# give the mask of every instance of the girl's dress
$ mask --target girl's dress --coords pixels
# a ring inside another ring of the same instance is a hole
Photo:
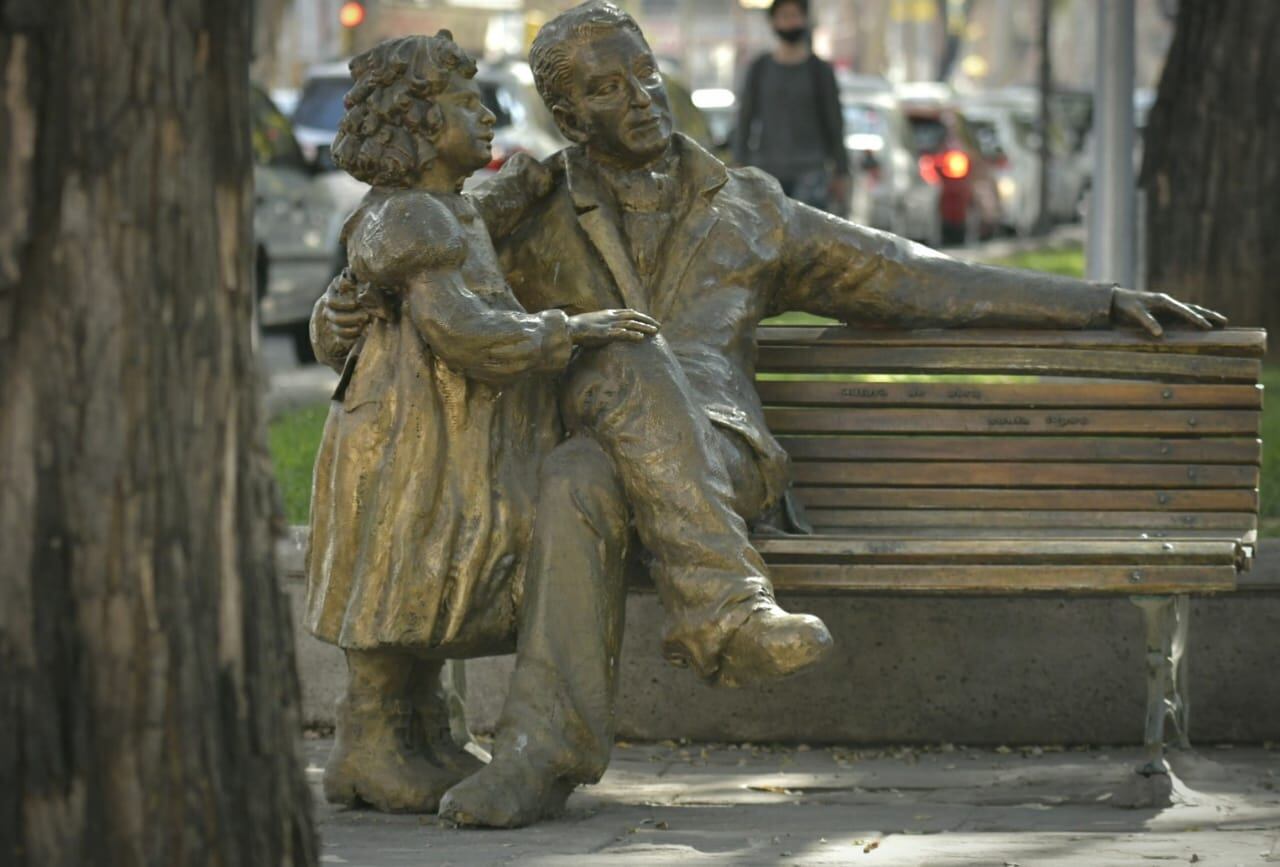
[[[394,647],[453,657],[511,650],[541,459],[560,438],[554,375],[566,368],[572,349],[566,314],[553,310],[534,315],[524,312],[503,278],[486,227],[467,198],[415,191],[374,189],[343,229],[351,272],[374,316],[348,361],[328,417],[315,468],[312,499],[306,625],[317,637],[350,650]]]

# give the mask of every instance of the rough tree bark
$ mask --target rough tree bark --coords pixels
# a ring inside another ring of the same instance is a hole
[[[1143,179],[1147,206],[1147,270],[1149,287],[1205,304],[1228,314],[1236,325],[1265,327],[1280,336],[1280,194],[1280,161],[1276,157],[1280,134],[1280,53],[1280,4],[1272,0],[1181,0],[1174,37],[1145,135]],[[1270,341],[1273,359],[1280,341]]]
[[[276,515],[252,351],[251,182],[247,70],[251,22],[250,0],[0,0],[0,547],[0,864],[22,865],[303,865],[316,861],[309,795],[295,752],[299,700],[286,604],[275,580],[272,552]]]

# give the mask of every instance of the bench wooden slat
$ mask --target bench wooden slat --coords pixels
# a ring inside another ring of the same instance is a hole
[[[949,488],[927,487],[899,489],[802,487],[796,489],[797,498],[807,507],[923,510],[934,509],[966,509],[1130,511],[1236,512],[1256,512],[1259,507],[1257,491],[1241,489],[1136,489],[1118,490],[1049,488],[1041,489]]]
[[[764,404],[772,406],[805,406],[874,407],[919,406],[948,407],[981,406],[987,407],[1178,408],[1261,409],[1262,389],[1255,385],[1221,385],[1136,383],[1119,381],[1103,383],[1064,382],[1051,380],[1034,383],[812,381],[797,380],[763,380],[757,382],[757,389]]]
[[[974,436],[891,436],[877,435],[840,437],[783,435],[777,438],[794,461],[827,460],[968,461],[980,460],[1002,462],[1050,460],[1065,462],[1105,462],[1259,464],[1261,460],[1261,442],[1255,438],[1180,439],[1075,437],[1037,437],[1021,438]]]
[[[1252,516],[1242,516],[1233,525],[1220,528],[1150,527],[1082,523],[1079,527],[1047,522],[1040,525],[1029,523],[1025,527],[998,521],[981,524],[958,521],[936,525],[917,525],[902,522],[880,526],[855,525],[851,526],[816,525],[816,535],[844,538],[881,539],[918,538],[941,539],[1040,539],[1044,538],[1094,540],[1201,540],[1238,542],[1253,541],[1250,531],[1238,529]],[[1066,513],[1081,515],[1089,513]]]
[[[1238,543],[1230,539],[1171,540],[1056,538],[1050,533],[1039,537],[966,539],[918,537],[873,539],[827,535],[765,538],[757,540],[756,547],[772,564],[787,562],[837,562],[916,564],[1130,564],[1153,563],[1163,565],[1234,564],[1238,558]]]
[[[973,329],[898,331],[849,329],[837,326],[766,326],[758,329],[758,344],[764,346],[815,344],[876,347],[922,346],[931,347],[989,347],[1001,350],[1010,347],[1093,349],[1125,349],[1131,352],[1167,353],[1197,353],[1226,356],[1261,358],[1266,352],[1266,332],[1260,329],[1230,328],[1206,332],[1192,330],[1170,329],[1158,340],[1136,330],[1086,330],[1082,331]]]
[[[779,346],[770,344],[759,348],[757,370],[763,372],[1023,374],[1106,377],[1178,381],[1235,382],[1257,383],[1261,373],[1261,362],[1256,359],[1193,354],[1189,355],[1080,349],[1003,348],[998,352],[982,347],[906,347],[866,348],[858,346]]]
[[[1029,462],[878,462],[802,462],[792,465],[792,479],[797,484],[811,486],[973,487],[1150,488],[1257,488],[1260,474],[1257,467],[1240,465],[1105,464]]]
[[[1260,430],[1260,413],[1253,411],[1229,410],[1107,410],[1074,408],[1063,410],[981,409],[943,409],[922,407],[912,408],[821,409],[817,408],[791,409],[767,408],[765,414],[769,429],[777,433],[912,433],[1003,434],[1020,436],[1078,431],[1093,434],[1140,434],[1203,436],[1224,435],[1257,435]]]
[[[782,592],[810,592],[851,591],[897,593],[1015,594],[1044,592],[1090,594],[1161,594],[1228,591],[1236,587],[1236,568],[1232,565],[1155,566],[1058,565],[1054,564],[928,566],[861,564],[779,564],[770,568],[775,587]]]
[[[816,527],[826,530],[837,528],[968,528],[972,530],[989,529],[996,534],[1016,528],[1037,529],[1042,531],[1075,528],[1127,528],[1131,530],[1200,530],[1241,534],[1258,529],[1255,513],[1239,512],[1156,512],[918,509],[881,510],[873,509],[807,509],[806,518]]]

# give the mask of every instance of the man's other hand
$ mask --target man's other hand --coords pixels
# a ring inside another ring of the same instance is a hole
[[[342,344],[344,349],[349,349],[361,335],[370,318],[369,311],[361,305],[355,292],[349,290],[354,286],[344,281],[344,275],[339,275],[331,283],[329,288],[324,295],[324,318],[334,339]]]
[[[1164,331],[1161,320],[1174,324],[1189,324],[1199,329],[1206,330],[1226,326],[1228,319],[1220,313],[1198,305],[1181,302],[1166,294],[1116,288],[1113,295],[1111,317],[1113,324],[1136,324],[1155,337],[1162,336]]]
[[[535,201],[543,198],[551,192],[554,180],[552,170],[526,153],[519,152],[512,155],[504,164],[500,173],[515,177],[530,198]]]

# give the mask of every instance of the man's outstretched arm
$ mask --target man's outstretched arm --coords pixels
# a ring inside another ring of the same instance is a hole
[[[1067,277],[963,262],[901,238],[836,219],[788,199],[782,206],[786,236],[772,311],[801,310],[838,319],[852,325],[909,328],[951,327],[1106,328],[1115,325],[1135,325],[1158,337],[1163,331],[1161,321],[1186,323],[1204,329],[1226,324],[1225,318],[1215,312],[1156,293],[1141,292]]]

